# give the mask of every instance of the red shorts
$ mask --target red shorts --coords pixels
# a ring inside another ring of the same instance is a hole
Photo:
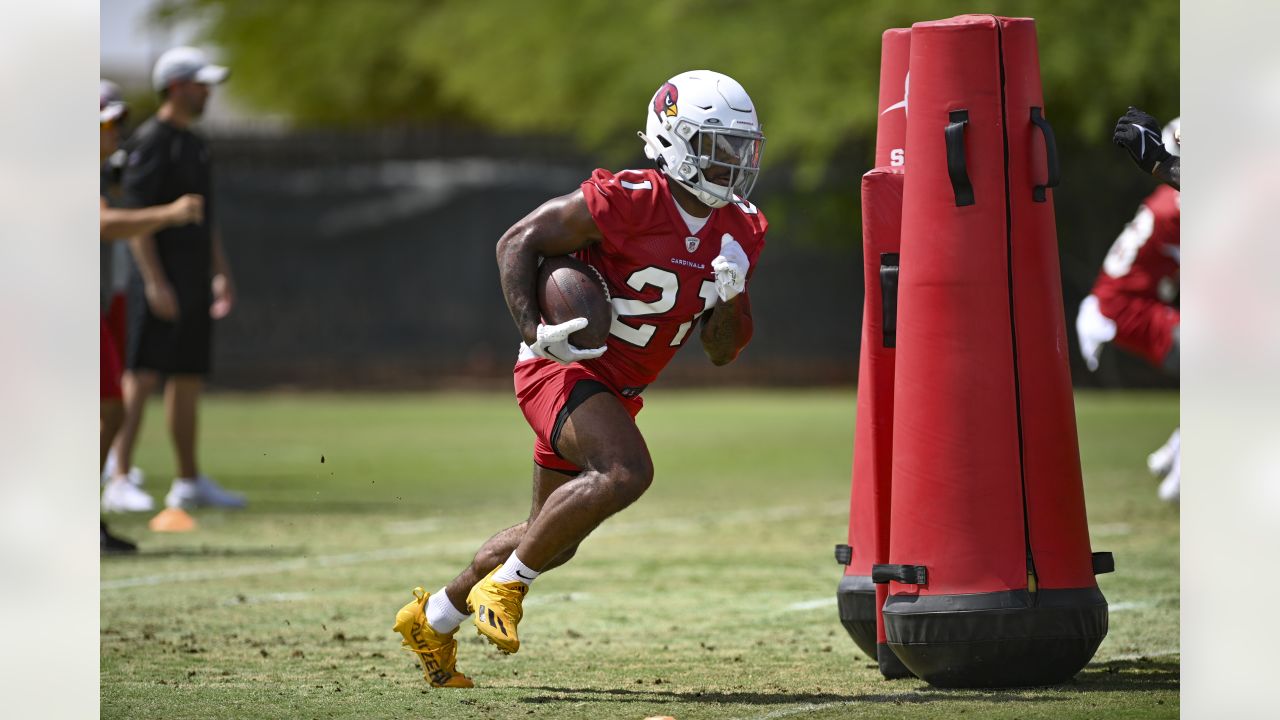
[[[100,322],[100,400],[113,399],[122,399],[122,394],[120,380],[122,372],[122,366],[117,344],[104,318]]]
[[[565,365],[542,358],[518,361],[514,369],[514,381],[517,401],[535,435],[534,463],[542,467],[575,475],[583,469],[564,458],[556,451],[554,443],[565,420],[576,406],[569,399],[576,385],[583,380],[598,382],[615,396],[634,419],[644,404],[640,397],[627,398],[622,396],[599,375],[579,364]]]
[[[1180,310],[1152,298],[1127,297],[1100,301],[1099,308],[1104,315],[1116,323],[1115,345],[1143,358],[1156,367],[1162,367],[1174,341],[1174,333],[1180,324]]]

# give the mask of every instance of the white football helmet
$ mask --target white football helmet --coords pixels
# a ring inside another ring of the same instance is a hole
[[[1180,116],[1170,121],[1163,129],[1162,134],[1162,139],[1164,146],[1168,152],[1175,156],[1180,156]]]
[[[730,202],[747,200],[758,176],[764,141],[754,104],[740,84],[724,74],[706,69],[677,74],[659,88],[649,105],[645,132],[637,133],[645,144],[645,153],[667,175],[693,193],[700,201],[713,208],[722,207]]]

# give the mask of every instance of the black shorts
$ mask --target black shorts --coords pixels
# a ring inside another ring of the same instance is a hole
[[[131,370],[151,370],[166,374],[208,375],[211,367],[212,334],[213,322],[209,314],[209,307],[212,297],[207,293],[184,293],[178,290],[179,317],[176,322],[164,321],[151,314],[142,285],[130,283],[127,306],[128,320],[128,333],[126,367]]]

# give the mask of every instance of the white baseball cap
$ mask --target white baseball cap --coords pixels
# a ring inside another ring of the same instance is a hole
[[[120,118],[127,114],[128,108],[122,97],[119,87],[114,83],[108,80],[100,79],[100,123],[106,123]]]
[[[165,90],[171,82],[188,80],[203,84],[219,84],[226,80],[230,72],[227,67],[211,64],[204,53],[196,48],[183,46],[170,49],[164,52],[155,63],[152,75],[153,88],[158,92]]]

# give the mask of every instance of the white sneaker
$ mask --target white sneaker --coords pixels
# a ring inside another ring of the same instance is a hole
[[[1174,456],[1170,469],[1159,486],[1157,494],[1160,500],[1172,503],[1179,503],[1180,499],[1180,453]]]
[[[1165,477],[1171,470],[1180,450],[1180,428],[1176,428],[1164,445],[1148,456],[1147,463],[1149,471],[1156,477]]]
[[[103,512],[143,512],[152,510],[154,506],[153,498],[139,486],[126,477],[117,477],[110,480],[104,487],[101,500]]]
[[[101,484],[106,485],[114,475],[117,464],[117,458],[114,450],[110,450],[108,454],[101,473]]]
[[[211,478],[201,473],[194,480],[178,478],[174,480],[171,489],[165,499],[166,506],[172,508],[192,509],[202,507],[243,508],[248,503],[242,494],[225,490]]]
[[[117,462],[115,453],[112,450],[108,455],[101,476],[102,484],[105,485],[117,474]],[[127,477],[130,482],[137,486],[143,485],[145,476],[142,470],[138,466],[133,466],[128,470]]]

